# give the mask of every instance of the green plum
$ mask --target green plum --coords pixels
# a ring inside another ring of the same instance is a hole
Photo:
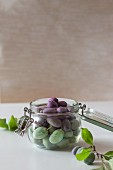
[[[63,148],[68,147],[69,143],[69,140],[64,138],[65,139],[63,139],[56,145],[60,148]]]
[[[52,149],[56,147],[57,146],[53,144],[49,141],[49,137],[47,135],[47,137],[43,139],[43,145],[44,145],[46,149]]]
[[[45,138],[48,134],[48,132],[47,128],[43,127],[38,127],[38,128],[34,130],[33,134],[33,138],[36,139],[41,139]]]
[[[76,130],[79,126],[80,125],[78,120],[74,119],[72,120],[71,121],[71,126],[72,130]]]
[[[95,155],[92,151],[90,154],[84,161],[87,165],[91,165],[94,161],[95,159]]]
[[[65,132],[64,135],[65,138],[69,138],[73,136],[73,131],[67,131],[69,132]]]
[[[43,146],[43,142],[42,139],[33,139],[33,143],[40,146]]]
[[[50,134],[52,134],[56,129],[56,128],[52,126],[48,128],[49,135]]]
[[[57,144],[58,143],[63,139],[64,135],[64,131],[62,129],[58,129],[56,130],[50,135],[49,140],[52,144]]]
[[[76,143],[76,139],[75,136],[73,136],[69,138],[68,137],[70,144],[72,144]]]
[[[76,155],[77,152],[79,148],[82,148],[79,146],[77,146],[72,149],[72,154],[75,155]]]

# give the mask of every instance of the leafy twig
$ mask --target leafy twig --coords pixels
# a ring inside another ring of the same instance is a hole
[[[9,120],[7,124],[6,118],[0,119],[0,128],[3,128],[7,130],[13,131],[18,128],[17,119],[17,118],[12,115]]]
[[[81,161],[85,160],[83,161],[87,164],[92,164],[95,160],[95,156],[97,156],[97,158],[101,160],[102,164],[102,166],[97,169],[94,170],[113,170],[113,151],[109,151],[103,154],[98,152],[96,149],[96,146],[94,145],[93,136],[90,131],[86,128],[82,128],[82,130],[81,134],[82,138],[86,143],[90,145],[89,147],[85,148],[81,149],[83,150],[78,149],[78,151],[76,148],[76,152],[75,155],[77,159],[77,160]]]

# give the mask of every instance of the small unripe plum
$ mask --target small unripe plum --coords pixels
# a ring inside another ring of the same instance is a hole
[[[79,146],[77,146],[72,149],[72,154],[75,155],[78,149],[82,147]]]
[[[77,154],[81,153],[84,148],[85,147],[81,147],[77,150],[76,154]]]
[[[87,165],[91,165],[94,161],[95,159],[95,155],[92,151],[90,154],[84,161]]]

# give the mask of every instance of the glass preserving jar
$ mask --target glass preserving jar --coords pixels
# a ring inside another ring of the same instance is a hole
[[[30,103],[30,108],[32,112],[31,117],[34,120],[32,124],[28,127],[28,132],[27,130],[29,140],[35,145],[40,148],[48,149],[52,150],[56,149],[59,150],[65,148],[73,147],[78,142],[80,138],[81,120],[79,114],[78,115],[79,109],[79,104],[75,101],[70,99],[60,98],[56,99],[59,101],[57,102],[61,104],[59,107],[59,105],[51,108],[49,107],[48,109],[48,101],[51,99],[47,98],[43,98],[45,99],[39,99],[34,101]],[[64,106],[62,108],[62,101],[64,102]],[[67,104],[65,107],[65,103]]]

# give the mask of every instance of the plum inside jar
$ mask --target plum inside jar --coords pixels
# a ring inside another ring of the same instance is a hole
[[[75,144],[79,141],[80,135],[81,122],[80,118],[78,114],[79,108],[75,110],[73,104],[75,104],[75,100],[56,98],[49,98],[51,99],[46,98],[44,99],[40,99],[35,101],[31,103],[31,110],[33,111],[32,118],[34,119],[34,123],[29,127],[28,132],[28,136],[31,142],[37,146],[41,148],[50,149],[61,149],[75,146]]]

